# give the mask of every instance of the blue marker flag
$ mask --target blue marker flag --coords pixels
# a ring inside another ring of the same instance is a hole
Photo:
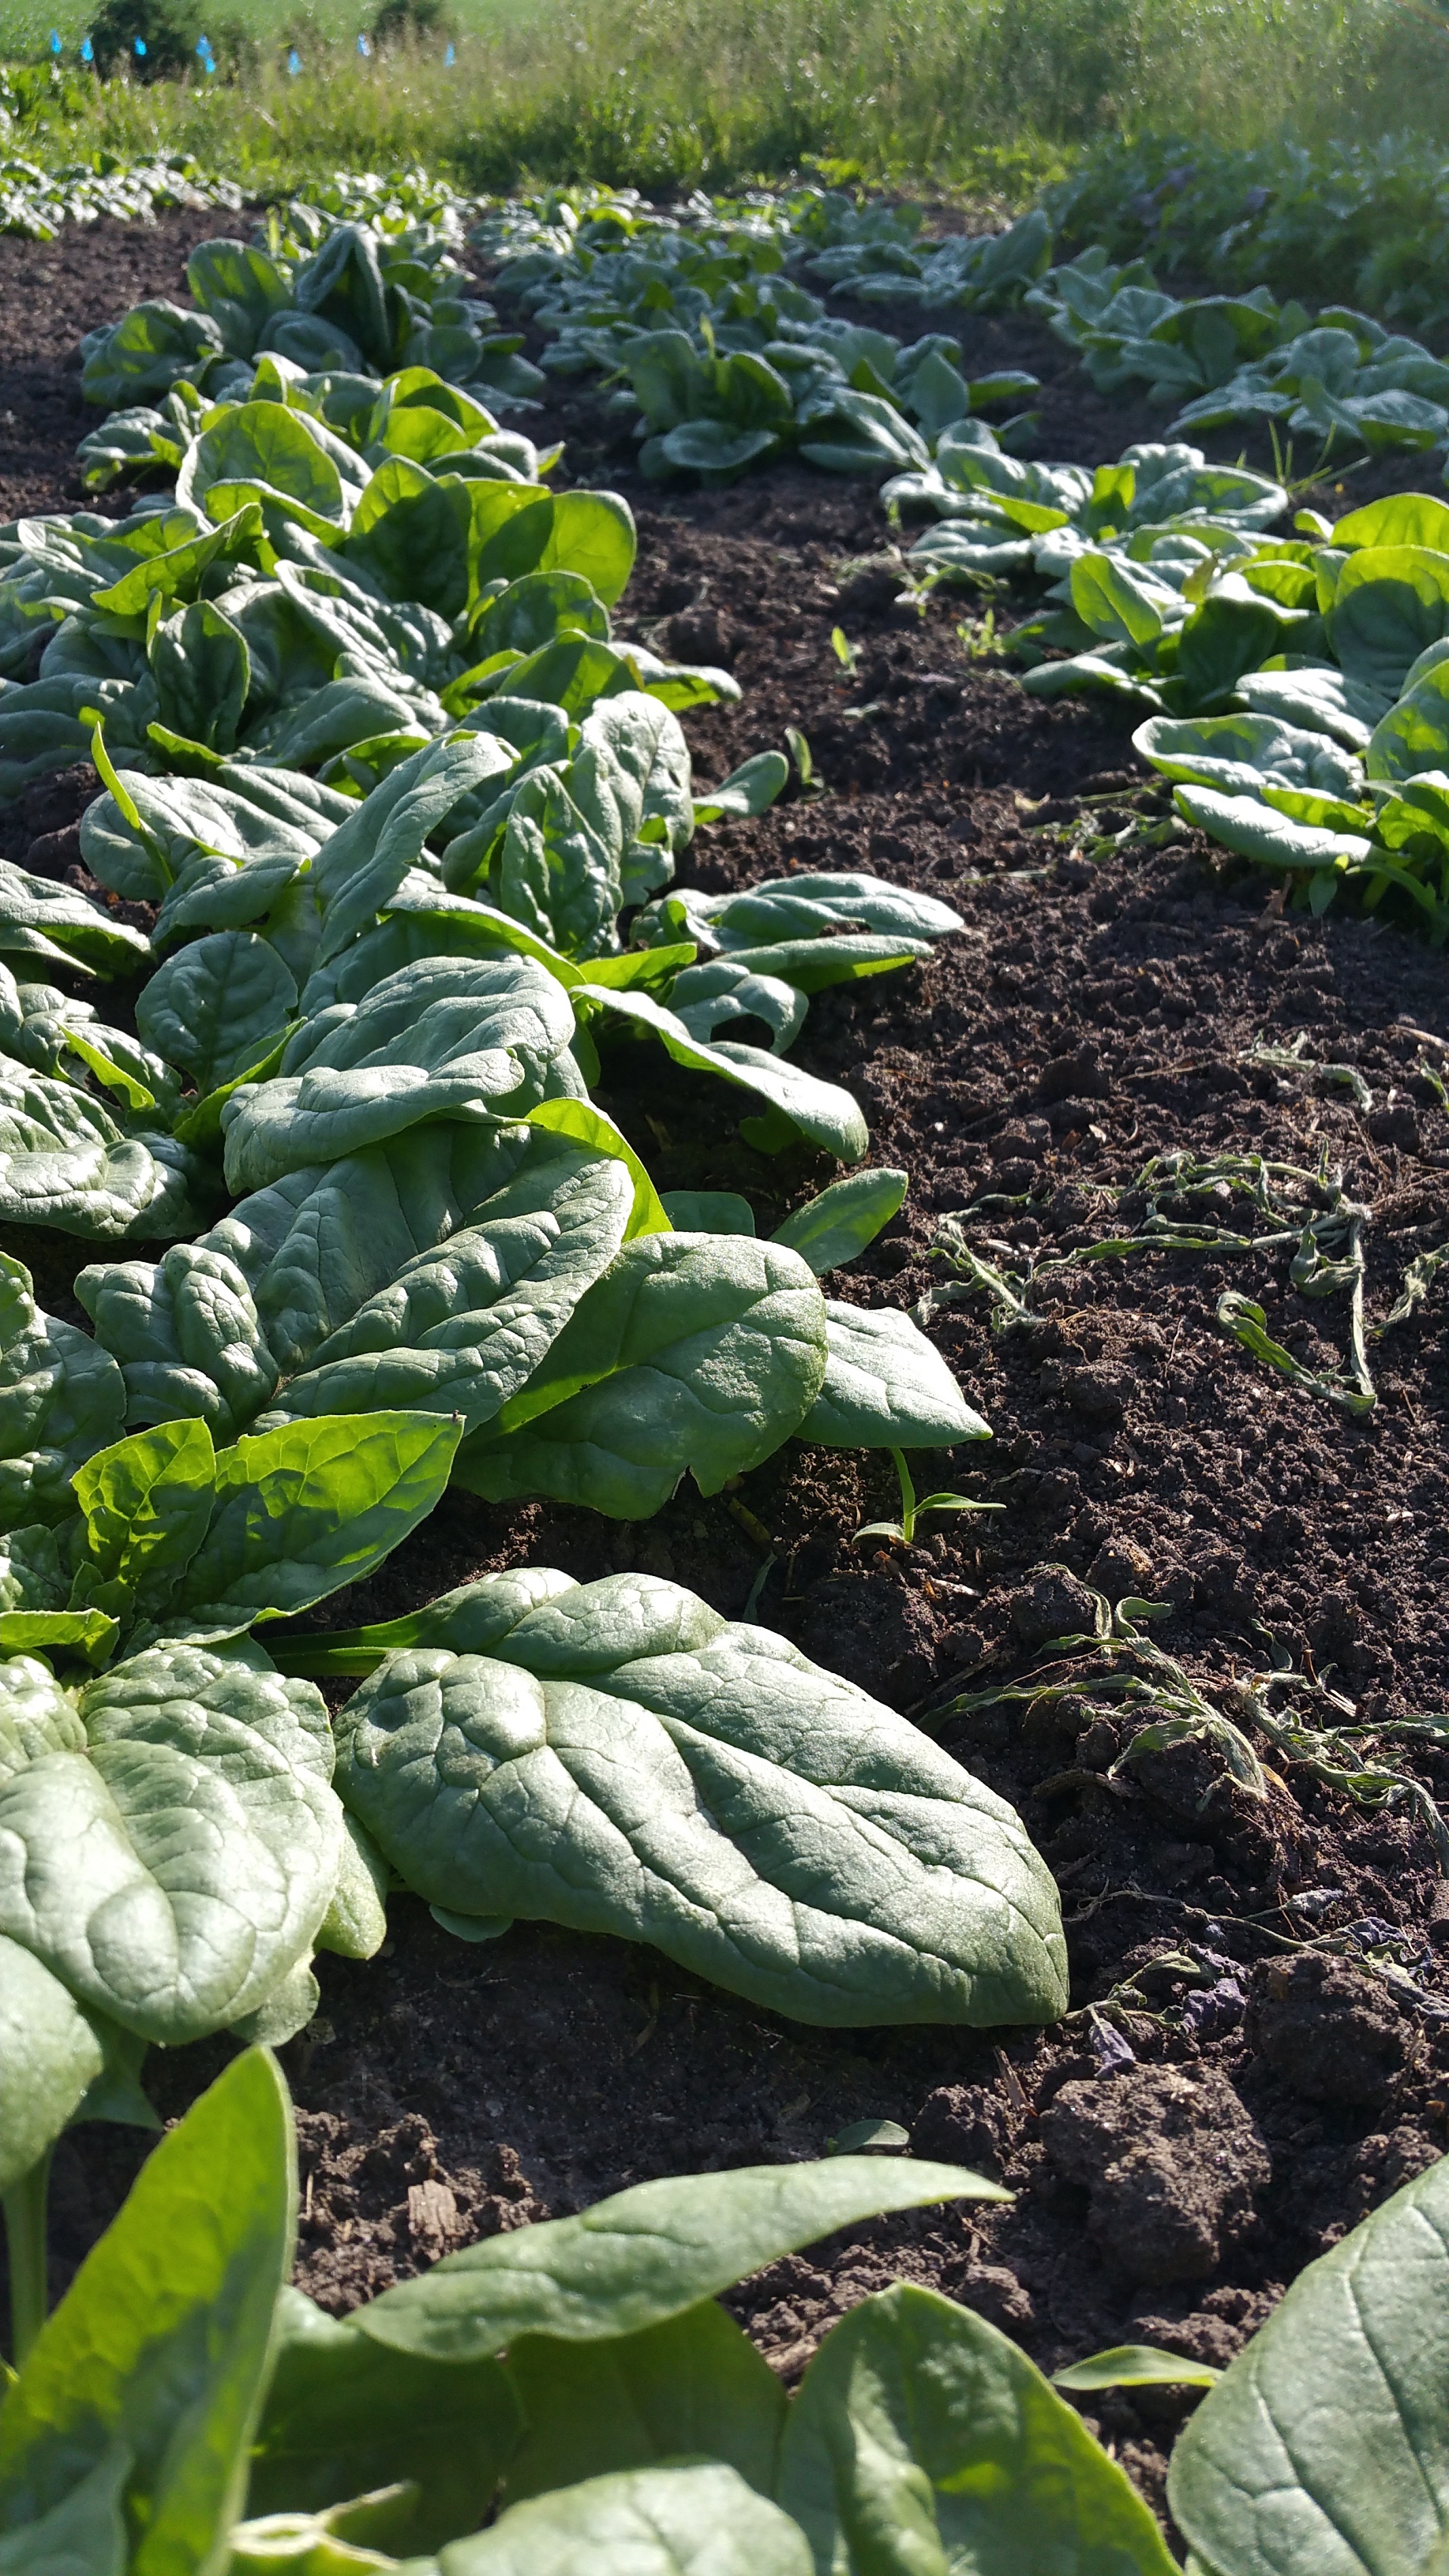
[[[87,35],[83,40],[80,49],[80,58],[85,64],[90,64],[94,58],[94,50],[91,37]]]
[[[294,46],[289,52],[287,59],[287,69],[290,76],[296,77],[302,71],[302,62],[298,52]]]
[[[357,40],[357,50],[360,56],[365,58],[371,55],[371,47],[366,34],[359,33]]]
[[[59,31],[52,29],[49,40],[50,50],[53,56],[59,56],[63,50],[63,44]]]
[[[455,45],[451,40],[446,47],[445,58],[445,66],[452,67],[455,62]]]
[[[139,58],[144,58],[148,50],[145,40],[138,36],[135,40],[134,47],[135,54]]]

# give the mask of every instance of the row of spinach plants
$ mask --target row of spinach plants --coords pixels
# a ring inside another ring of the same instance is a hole
[[[1173,785],[1176,811],[1226,849],[1272,872],[1299,903],[1319,914],[1345,895],[1370,912],[1385,904],[1441,946],[1449,935],[1449,505],[1429,493],[1394,494],[1330,520],[1299,510],[1290,536],[1267,534],[1263,520],[1287,499],[1241,469],[1210,468],[1188,447],[1136,448],[1097,472],[1023,464],[979,445],[954,445],[929,475],[898,476],[885,489],[896,513],[931,510],[938,518],[907,559],[928,578],[976,587],[1032,575],[1052,603],[1012,631],[1030,695],[1102,695],[1145,715],[1133,745]],[[1168,517],[1163,495],[1182,505]]]
[[[492,1499],[537,1494],[637,1520],[690,1475],[711,1494],[791,1438],[902,1451],[988,1436],[933,1346],[904,1313],[831,1299],[820,1286],[896,1213],[906,1175],[872,1168],[858,1103],[790,1058],[814,990],[916,963],[959,925],[949,907],[857,874],[791,876],[728,898],[670,889],[695,830],[763,810],[788,774],[772,751],[698,799],[677,709],[739,693],[727,673],[664,664],[611,632],[635,555],[631,513],[614,494],[548,488],[552,462],[480,402],[475,314],[420,320],[424,280],[451,287],[446,226],[369,228],[299,211],[310,301],[277,320],[275,249],[207,244],[192,259],[214,323],[147,421],[114,415],[83,451],[94,481],[143,462],[175,476],[121,518],[59,513],[0,532],[0,793],[88,755],[101,776],[79,838],[104,900],[9,864],[0,870],[0,1215],[96,1248],[75,1287],[94,1334],[46,1314],[10,1254],[0,1299],[0,2155],[18,2349],[44,2317],[46,2175],[56,2137],[78,2119],[147,2120],[144,2054],[219,2032],[280,2044],[315,2011],[314,1952],[373,1955],[393,1889],[412,1888],[460,1938],[485,1941],[521,1915],[649,1942],[740,1994],[816,2022],[1052,2020],[1067,2001],[1057,1890],[1013,1812],[905,1722],[768,1634],[641,1576],[581,1587],[544,1568],[480,1580],[399,1624],[326,1637],[276,1626],[371,1573],[455,1482]],[[760,1151],[804,1141],[849,1169],[764,1240],[742,1195],[659,1192],[593,1089],[621,1045],[727,1084]],[[363,1677],[334,1721],[314,1677]],[[114,2462],[96,2489],[116,2522]]]
[[[484,2240],[335,2320],[290,2285],[298,2188],[290,2102],[275,2058],[259,2047],[238,2058],[160,2145],[54,2316],[38,2327],[0,2406],[0,2565],[17,2576],[129,2576],[166,2567],[193,2576],[363,2576],[867,2576],[875,2570],[1060,2570],[1063,2576],[1169,2576],[1176,2562],[1124,2473],[1017,2345],[969,2308],[906,2282],[867,2296],[828,2332],[791,2397],[717,2299],[736,2281],[834,2229],[880,2213],[1004,2198],[1000,2187],[954,2167],[865,2155],[646,2182],[572,2216]],[[1168,2489],[1193,2576],[1438,2575],[1448,2530],[1446,2161],[1439,2162],[1307,2269],[1225,2373],[1144,2347],[1096,2354],[1058,2374],[1072,2392],[1177,2381],[1209,2391],[1173,2449]]]

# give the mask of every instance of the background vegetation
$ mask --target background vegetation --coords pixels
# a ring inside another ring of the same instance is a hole
[[[59,76],[10,128],[10,149],[53,164],[99,150],[130,154],[179,149],[261,188],[338,168],[419,160],[477,190],[508,188],[522,179],[596,178],[655,190],[736,184],[826,162],[834,174],[962,189],[1000,204],[1018,204],[1097,144],[1190,134],[1245,149],[1288,135],[1308,146],[1449,135],[1449,18],[1426,0],[555,0],[545,12],[517,0],[394,0],[381,27],[376,0],[227,0],[132,0],[171,59],[168,21],[188,58],[205,35],[218,68],[179,80],[97,79],[81,71],[76,48],[100,12],[84,0],[11,0],[0,46],[13,59],[43,60],[53,25],[65,44]]]

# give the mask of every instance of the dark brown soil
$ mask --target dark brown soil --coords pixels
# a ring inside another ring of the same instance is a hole
[[[1278,1651],[1350,1697],[1366,1725],[1449,1708],[1445,1290],[1372,1351],[1379,1407],[1357,1422],[1258,1365],[1213,1320],[1220,1291],[1240,1286],[1309,1367],[1345,1356],[1346,1300],[1301,1298],[1283,1256],[1157,1254],[1079,1264],[1039,1286],[1035,1323],[1004,1333],[976,1294],[930,1326],[995,1439],[933,1463],[930,1480],[1005,1506],[994,1518],[943,1522],[908,1553],[852,1545],[853,1530],[895,1504],[889,1468],[794,1445],[727,1497],[681,1496],[639,1529],[537,1505],[501,1511],[458,1497],[326,1624],[396,1611],[489,1566],[549,1562],[584,1578],[640,1566],[765,1620],[923,1724],[1019,1807],[1062,1884],[1075,2014],[1055,2032],[806,2031],[699,1985],[650,1952],[523,1925],[489,1948],[463,1947],[403,1898],[377,1962],[320,1961],[321,2015],[283,2054],[300,2108],[305,2210],[298,2280],[339,2311],[459,2242],[579,2206],[647,2175],[819,2154],[849,2122],[898,2119],[918,2152],[960,2158],[1014,2185],[1010,2207],[885,2221],[772,2267],[731,2302],[789,2379],[832,2317],[892,2277],[933,2282],[1001,2324],[1046,2368],[1118,2340],[1159,2341],[1213,2363],[1229,2359],[1300,2268],[1445,2147],[1449,2108],[1449,1899],[1426,1828],[1404,1803],[1373,1813],[1278,1753],[1256,1799],[1201,1738],[1111,1768],[1146,1712],[955,1706],[1036,1668],[1047,1639],[1091,1620],[1093,1591],[1168,1604],[1151,1634],[1222,1705]],[[1368,1315],[1383,1320],[1411,1258],[1449,1233],[1449,1118],[1417,1062],[1449,1065],[1444,957],[1385,919],[1282,917],[1258,878],[1192,836],[1089,856],[1047,828],[1086,811],[1101,835],[1165,813],[1118,716],[1026,700],[961,600],[899,611],[872,493],[781,470],[721,495],[635,496],[641,535],[629,630],[737,671],[744,703],[688,722],[704,778],[801,727],[826,791],[699,837],[696,879],[717,888],[800,868],[867,868],[955,901],[965,926],[921,971],[819,997],[795,1055],[866,1105],[874,1157],[911,1173],[908,1205],[839,1293],[908,1306],[944,1274],[928,1257],[937,1219],[961,1208],[979,1254],[1018,1269],[1133,1225],[1143,1164],[1167,1149],[1335,1165],[1367,1205]],[[743,1186],[765,1226],[826,1177],[804,1154],[771,1164],[740,1144],[722,1094],[624,1050],[605,1063],[605,1096],[664,1186]],[[142,2149],[123,2133],[91,2128],[57,2155],[56,2287],[105,2219]],[[1185,2397],[1158,2390],[1091,2400],[1091,2417],[1155,2503]],[[1074,376],[1044,443],[1049,453],[1115,454],[1141,421],[1093,409]],[[1303,1032],[1316,1063],[1357,1067],[1373,1098],[1246,1060]],[[174,2114],[223,2059],[222,2041],[155,2065],[157,2100]],[[132,240],[85,306],[113,312],[160,234]],[[1446,1756],[1385,1733],[1377,1751],[1445,1789]],[[1044,335],[993,322],[982,355],[1035,362]],[[597,411],[569,419],[586,474],[604,447]],[[35,449],[29,489],[65,491],[63,458]],[[51,1242],[45,1292],[63,1301],[76,1252]],[[27,828],[65,837],[66,789]],[[831,646],[836,626],[860,652],[848,674]]]
[[[114,500],[86,500],[72,461],[76,444],[104,416],[81,399],[78,343],[84,332],[115,320],[136,301],[160,296],[186,304],[185,261],[196,243],[236,230],[236,222],[222,209],[179,209],[159,215],[151,224],[98,223],[64,228],[52,242],[39,244],[0,234],[0,522],[47,510],[118,507]]]

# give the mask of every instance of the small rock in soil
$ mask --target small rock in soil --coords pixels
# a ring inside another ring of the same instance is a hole
[[[1064,2178],[1089,2188],[1089,2233],[1120,2269],[1136,2280],[1155,2284],[1207,2278],[1253,2226],[1257,2196],[1270,2181],[1270,2160],[1258,2131],[1226,2076],[1213,2067],[1190,2073],[1171,2067],[1136,2067],[1110,2079],[1072,2082],[1063,2087],[1041,2117],[1041,2133],[1051,2162]]]
[[[1049,1563],[1035,1569],[1026,1585],[1011,1598],[1010,1615],[1013,1631],[1024,1646],[1034,1648],[1061,1634],[1092,1632],[1097,1606],[1089,1590],[1061,1563]]]
[[[910,2146],[913,2155],[938,2161],[963,2164],[993,2176],[1010,2147],[1004,2106],[988,2087],[977,2085],[949,2085],[933,2090],[922,2106],[911,2131]]]
[[[1409,2035],[1403,2017],[1383,1986],[1367,1972],[1343,1958],[1307,1951],[1294,1958],[1263,1963],[1254,1980],[1249,2023],[1250,2038],[1263,2060],[1299,2094],[1313,2100],[1368,2104],[1382,2101],[1406,2063]]]

